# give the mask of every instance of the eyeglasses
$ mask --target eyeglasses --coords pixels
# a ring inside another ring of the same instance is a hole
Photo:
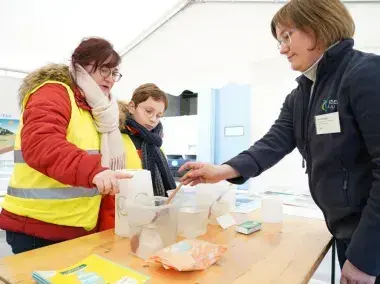
[[[107,78],[112,73],[112,77],[115,82],[117,82],[122,78],[122,74],[116,71],[112,72],[110,68],[109,68],[105,66],[101,66],[103,67],[99,67],[99,71],[102,77]]]
[[[143,109],[146,116],[147,117],[150,119],[154,118],[154,117],[158,120],[159,120],[164,116],[160,114],[156,114],[153,110],[148,110],[140,104],[137,106],[140,107]]]
[[[280,50],[283,45],[287,46],[288,48],[291,44],[291,37],[293,33],[296,29],[293,29],[288,32],[285,32],[282,38],[278,39],[278,41],[277,46],[279,50]]]

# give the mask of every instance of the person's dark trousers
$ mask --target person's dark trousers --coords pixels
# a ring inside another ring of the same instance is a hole
[[[337,254],[339,262],[341,269],[342,269],[344,264],[346,260],[346,258],[345,254],[350,242],[350,240],[340,240],[336,239],[336,244]],[[380,284],[380,277],[377,277],[375,284]]]
[[[36,236],[27,235],[22,233],[18,233],[10,231],[6,231],[6,239],[7,243],[11,246],[13,254],[17,254],[35,249],[58,243],[58,242],[35,237]]]

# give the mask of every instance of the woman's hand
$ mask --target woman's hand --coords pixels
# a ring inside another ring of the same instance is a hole
[[[240,176],[238,172],[229,165],[213,165],[205,163],[199,162],[188,162],[182,166],[179,170],[179,172],[183,172],[189,170],[180,180],[184,185],[190,184],[192,186],[196,185],[200,183],[216,183],[222,180],[236,177]]]
[[[342,270],[340,283],[343,284],[374,284],[376,280],[376,276],[369,275],[355,267],[349,260],[346,260],[345,262]]]
[[[106,195],[104,194],[114,195],[118,193],[119,193],[119,186],[117,180],[120,179],[128,179],[134,177],[130,174],[122,172],[118,172],[110,170],[105,170],[103,171],[98,173],[93,179],[93,184],[95,184],[101,194]]]

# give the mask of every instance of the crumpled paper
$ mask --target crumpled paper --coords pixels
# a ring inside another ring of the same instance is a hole
[[[204,270],[218,261],[227,249],[226,246],[215,244],[200,240],[184,240],[158,251],[147,259],[147,262],[156,263],[161,263],[165,269],[173,269],[179,271],[187,271]]]

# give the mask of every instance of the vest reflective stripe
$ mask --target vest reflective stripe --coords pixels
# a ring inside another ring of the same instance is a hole
[[[63,199],[85,197],[92,197],[96,196],[100,194],[97,188],[89,189],[90,188],[76,187],[59,188],[49,189],[40,188],[38,189],[26,189],[20,188],[8,187],[7,192],[8,195],[15,197],[30,199]]]
[[[20,150],[14,150],[14,163],[25,163],[25,161],[23,157],[22,151]],[[98,150],[88,150],[87,153],[91,155],[98,154],[101,152]]]

